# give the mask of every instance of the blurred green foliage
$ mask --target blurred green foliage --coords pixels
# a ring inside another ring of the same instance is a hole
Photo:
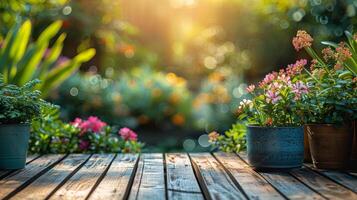
[[[99,75],[93,75],[89,74],[83,75],[78,74],[72,77],[60,87],[57,94],[53,94],[52,99],[57,103],[62,105],[63,112],[66,118],[71,120],[78,116],[83,116],[96,115],[110,123],[136,128],[137,126],[159,129],[168,129],[171,127],[182,127],[191,123],[191,94],[186,85],[186,81],[172,73],[167,74],[155,71],[148,68],[137,68],[128,73],[123,73],[116,80],[103,78]]]
[[[38,78],[43,82],[37,87],[41,92],[42,96],[46,96],[50,90],[56,87],[71,75],[74,71],[78,69],[83,62],[86,62],[92,58],[95,54],[95,50],[91,48],[80,53],[72,59],[68,59],[62,62],[58,62],[63,46],[63,41],[66,35],[62,34],[58,37],[52,48],[49,50],[47,49],[51,40],[58,32],[61,27],[62,23],[60,20],[53,23],[44,30],[39,37],[36,42],[28,44],[30,39],[32,25],[30,21],[26,20],[24,23],[15,25],[14,27],[10,29],[3,42],[0,54],[0,72],[4,74],[4,82],[14,84],[21,86],[30,80]]]
[[[227,152],[231,152],[238,153],[238,152],[246,150],[246,132],[247,130],[245,125],[243,124],[238,123],[234,123],[230,129],[226,131],[222,134],[221,135],[216,132],[211,132],[209,135],[209,139],[211,143],[212,146],[220,151]]]

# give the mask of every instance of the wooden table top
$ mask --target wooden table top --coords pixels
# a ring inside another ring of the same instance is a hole
[[[0,199],[116,199],[187,199],[191,200],[200,199],[340,199],[357,199],[357,173],[330,171],[316,170],[307,165],[302,168],[288,171],[270,172],[256,172],[246,164],[246,157],[243,153],[239,155],[224,153],[169,153],[165,154],[155,153],[142,154],[83,154],[28,156],[26,169],[12,171],[0,171]]]

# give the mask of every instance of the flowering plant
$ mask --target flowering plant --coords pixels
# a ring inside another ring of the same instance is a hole
[[[348,31],[346,33],[349,43],[343,42],[336,44],[332,42],[322,42],[328,46],[321,51],[322,56],[318,56],[312,47],[313,38],[305,31],[300,30],[294,38],[292,42],[297,51],[304,48],[306,51],[313,59],[311,63],[310,70],[305,70],[309,75],[307,81],[309,82],[310,92],[306,101],[308,108],[305,114],[308,123],[341,123],[357,119],[357,76],[357,34],[351,35]]]
[[[77,118],[71,123],[65,123],[59,120],[59,116],[58,107],[51,110],[47,109],[42,111],[42,118],[33,121],[32,126],[32,133],[30,139],[30,152],[35,153],[102,153],[133,152],[140,152],[143,146],[143,144],[137,141],[137,134],[133,131],[125,127],[118,130],[118,128],[110,126],[96,117],[92,116],[85,120]]]
[[[309,88],[304,77],[305,76],[302,71],[307,63],[307,60],[299,60],[294,64],[289,65],[286,69],[282,69],[278,72],[269,73],[257,86],[251,85],[246,89],[251,97],[249,100],[245,99],[241,101],[238,109],[239,119],[247,121],[248,124],[262,126],[298,126],[302,124],[304,120],[303,115],[305,111],[305,107],[304,100],[309,92]]]

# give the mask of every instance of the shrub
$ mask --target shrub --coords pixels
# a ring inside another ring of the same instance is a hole
[[[236,121],[236,112],[239,102],[241,98],[245,93],[244,89],[246,85],[240,82],[239,77],[233,76],[230,72],[226,73],[218,71],[212,73],[202,84],[201,88],[198,94],[193,101],[194,115],[196,125],[199,129],[203,129],[207,131],[215,130],[219,130],[221,131],[229,129],[231,125]]]
[[[83,75],[78,74],[67,81],[59,88],[58,93],[53,95],[55,102],[62,106],[66,118],[72,119],[76,116],[89,116],[95,114],[99,116],[108,122],[128,126],[134,128],[139,126],[142,127],[167,128],[174,127],[183,127],[190,124],[191,108],[191,94],[186,85],[185,80],[172,73],[165,74],[153,71],[149,69],[134,69],[131,73],[123,74],[116,80],[102,78],[100,75],[87,74]]]
[[[143,146],[143,144],[137,141],[136,134],[129,129],[124,128],[119,131],[117,127],[109,126],[96,117],[89,117],[86,121],[78,118],[73,123],[64,123],[59,118],[59,112],[58,108],[52,107],[54,108],[42,110],[42,117],[37,119],[32,122],[32,127],[30,139],[30,147],[29,152],[34,153],[97,153],[140,152]]]
[[[245,140],[246,129],[245,125],[238,123],[234,124],[233,124],[231,129],[227,131],[222,135],[221,135],[216,132],[211,132],[209,135],[209,140],[213,147],[217,148],[221,151],[228,152],[235,152],[237,153],[246,149],[246,138]]]
[[[37,80],[33,80],[27,83],[23,86],[19,87],[15,85],[9,84],[4,83],[3,75],[0,73],[0,124],[22,123],[26,123],[30,122],[32,118],[38,117],[40,115],[40,111],[42,107],[47,107],[50,105],[40,98],[41,92],[32,89],[41,81]]]

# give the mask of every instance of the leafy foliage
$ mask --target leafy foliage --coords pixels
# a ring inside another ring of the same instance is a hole
[[[0,70],[4,75],[4,82],[21,86],[30,80],[38,78],[43,82],[36,87],[42,92],[42,96],[46,96],[50,90],[56,87],[71,75],[75,70],[79,68],[82,63],[91,59],[95,53],[95,49],[89,49],[80,53],[71,60],[70,59],[63,62],[57,62],[61,53],[63,46],[63,42],[66,36],[64,33],[59,36],[52,47],[49,51],[45,57],[45,55],[51,39],[57,34],[61,27],[62,23],[61,21],[57,21],[48,26],[39,36],[36,42],[28,44],[30,39],[32,23],[28,20],[21,24],[16,24],[8,33],[2,45],[0,53]]]
[[[213,146],[217,148],[221,151],[228,152],[235,152],[237,153],[246,149],[246,138],[245,140],[246,129],[245,125],[244,125],[240,123],[232,124],[232,128],[227,131],[222,135],[217,134],[219,133],[213,132],[209,134],[210,141],[212,145]]]
[[[235,112],[238,106],[240,99],[244,94],[245,84],[242,83],[242,78],[236,75],[231,71],[218,71],[219,70],[210,74],[207,79],[202,84],[199,93],[195,97],[193,103],[194,112],[195,124],[199,129],[204,130],[216,130],[220,131],[227,130],[231,127],[231,124],[235,123],[236,119]]]
[[[30,146],[29,151],[32,153],[106,153],[113,152],[111,153],[124,152],[140,152],[143,144],[134,140],[130,140],[122,138],[118,135],[118,127],[105,126],[102,130],[95,132],[92,130],[88,130],[84,132],[78,127],[72,124],[62,122],[59,118],[59,112],[58,108],[53,107],[50,109],[45,109],[41,111],[41,118],[32,121],[32,129],[30,137]]]
[[[31,119],[39,116],[41,108],[44,107],[44,108],[49,106],[49,104],[40,98],[41,92],[32,89],[41,81],[37,80],[33,80],[27,83],[23,86],[19,87],[15,85],[5,83],[2,74],[0,74],[0,124],[21,123],[27,123],[31,121]]]
[[[182,127],[190,123],[191,111],[191,94],[187,87],[184,79],[171,73],[166,74],[157,72],[147,68],[133,70],[129,73],[120,75],[117,79],[107,79],[97,75],[88,74],[82,75],[78,74],[74,76],[67,81],[59,88],[58,93],[53,95],[55,103],[61,104],[67,119],[72,119],[76,116],[89,116],[94,114],[111,123],[134,128],[139,126],[161,128]]]
[[[306,101],[308,108],[305,114],[308,123],[328,123],[339,124],[351,121],[357,119],[357,53],[357,34],[353,35],[346,31],[346,35],[349,43],[343,42],[336,44],[332,42],[323,42],[323,44],[330,46],[322,50],[322,58],[311,46],[311,44],[303,43],[307,45],[298,45],[301,43],[295,43],[294,46],[301,46],[313,59],[310,70],[306,70],[309,75],[308,80],[310,87],[310,92]],[[304,41],[304,38],[312,38],[308,33],[300,34],[300,36],[298,31],[297,37],[293,38],[297,41]]]

